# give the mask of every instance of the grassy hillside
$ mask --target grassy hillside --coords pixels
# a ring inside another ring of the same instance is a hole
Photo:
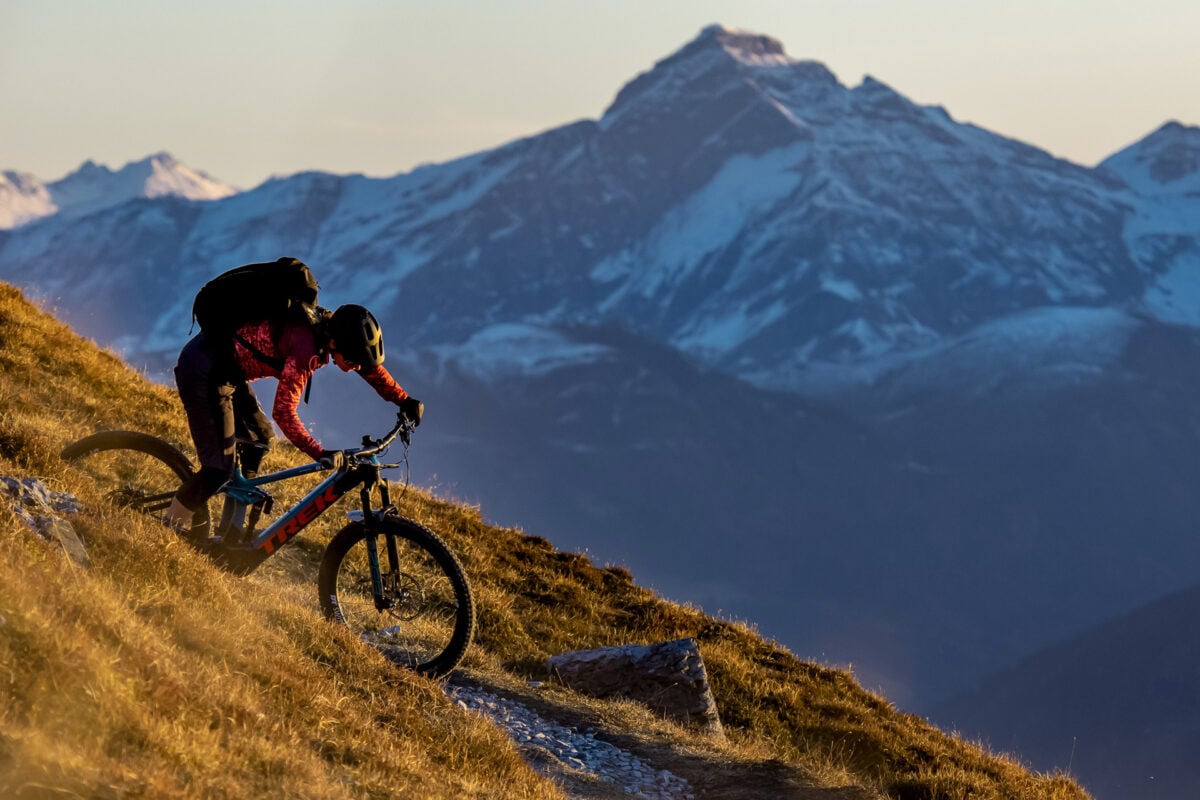
[[[439,684],[397,670],[342,630],[323,621],[316,608],[315,569],[323,546],[341,523],[332,512],[250,578],[224,574],[152,521],[104,506],[81,475],[63,465],[57,455],[65,443],[101,428],[139,429],[187,444],[182,412],[172,392],[148,381],[0,284],[0,474],[41,476],[53,489],[73,492],[89,509],[71,519],[88,544],[93,567],[79,569],[54,548],[35,539],[10,514],[0,513],[0,797],[564,797],[562,790],[530,769],[503,732],[446,700]],[[707,797],[1086,798],[1081,788],[1062,776],[1041,776],[950,736],[861,689],[849,674],[802,661],[749,629],[658,598],[620,568],[598,568],[581,555],[557,552],[547,539],[485,525],[477,511],[410,489],[401,510],[442,533],[463,559],[475,586],[479,617],[477,640],[465,664],[465,677],[549,710],[585,719],[671,761]],[[543,679],[543,658],[568,649],[685,637],[698,638],[730,741],[716,744],[640,713],[631,704],[587,701],[560,687],[527,688],[527,679]],[[272,467],[301,457],[279,446]]]

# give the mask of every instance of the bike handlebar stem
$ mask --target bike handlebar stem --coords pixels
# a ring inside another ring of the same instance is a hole
[[[347,458],[360,458],[364,456],[372,456],[380,453],[387,449],[397,437],[401,437],[407,443],[408,436],[416,426],[402,414],[399,414],[395,426],[383,438],[376,440],[370,440],[365,436],[364,447],[344,450]]]

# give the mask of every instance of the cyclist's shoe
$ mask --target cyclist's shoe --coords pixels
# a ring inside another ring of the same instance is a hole
[[[191,530],[194,513],[185,506],[176,498],[172,498],[171,504],[167,509],[162,519],[163,523],[174,530],[179,533],[187,533]]]

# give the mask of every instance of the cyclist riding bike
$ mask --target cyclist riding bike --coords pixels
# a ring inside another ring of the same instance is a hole
[[[333,468],[341,467],[342,452],[324,449],[299,419],[298,404],[314,372],[331,360],[344,372],[357,372],[382,398],[398,406],[402,414],[418,425],[424,406],[409,395],[382,366],[384,355],[382,331],[375,317],[361,305],[342,305],[331,314],[324,312],[316,325],[263,321],[239,327],[231,342],[218,337],[207,337],[203,330],[184,346],[175,369],[176,382],[200,462],[200,470],[182,484],[164,515],[166,524],[185,530],[190,527],[193,515],[232,475],[237,454],[244,476],[255,476],[274,435],[249,382],[270,376],[279,380],[271,415],[287,439],[308,456]]]

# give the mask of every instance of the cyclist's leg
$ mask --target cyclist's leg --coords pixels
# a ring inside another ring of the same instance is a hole
[[[171,517],[193,512],[211,497],[228,478],[232,471],[234,462],[235,422],[233,403],[234,386],[223,366],[199,334],[184,347],[175,370],[177,388],[184,406],[190,430],[200,463],[200,470],[182,485],[168,511],[168,521],[174,521]]]
[[[243,380],[235,383],[232,399],[236,431],[239,441],[237,451],[243,474],[247,477],[253,477],[257,474],[261,463],[270,447],[273,436],[272,427],[248,382]]]

